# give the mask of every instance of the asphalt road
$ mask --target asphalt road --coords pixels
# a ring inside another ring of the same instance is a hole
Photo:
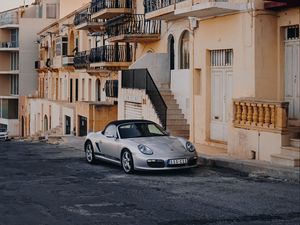
[[[213,168],[200,167],[191,171],[175,172],[141,173],[134,175],[125,175],[121,168],[100,162],[95,165],[90,165],[85,162],[82,152],[63,146],[40,143],[12,142],[0,142],[0,225],[74,225],[78,224],[87,225],[101,224],[106,225],[114,224],[129,225],[190,225],[194,224],[209,225],[239,224],[254,225],[266,224],[279,225],[300,225],[300,193],[299,184],[268,179],[248,177],[228,170]]]

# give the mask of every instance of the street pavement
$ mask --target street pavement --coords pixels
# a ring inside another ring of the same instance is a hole
[[[85,162],[83,152],[66,145],[51,145],[44,143],[18,142],[12,141],[10,142],[0,142],[0,225],[94,225],[98,224],[109,225],[119,224],[124,225],[199,225],[222,225],[226,224],[235,225],[239,224],[252,225],[268,224],[277,225],[300,225],[300,192],[299,183],[293,183],[275,179],[249,176],[231,170],[202,166],[191,171],[157,172],[153,173],[145,172],[132,175],[124,174],[120,167],[101,162],[91,166]]]

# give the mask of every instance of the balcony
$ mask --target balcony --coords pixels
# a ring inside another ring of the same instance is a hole
[[[281,133],[287,131],[288,121],[288,102],[284,102],[266,101],[249,98],[247,99],[235,99],[233,104],[234,110],[234,122],[233,120],[234,127],[238,128],[254,130],[258,130],[276,133]]]
[[[92,68],[101,68],[113,70],[125,69],[129,67],[131,65],[132,61],[132,47],[129,45],[107,45],[96,48],[92,48],[89,58],[90,66]]]
[[[183,1],[184,0],[144,0],[145,10],[146,15],[146,19],[155,19],[168,20],[174,18],[175,6],[176,3]]]
[[[8,17],[1,18],[0,23],[0,29],[14,29],[19,27],[19,21],[17,16],[6,16]]]
[[[10,51],[8,52],[15,51],[19,51],[19,45],[17,43],[9,42],[0,42],[0,51]]]
[[[94,32],[99,31],[103,31],[104,29],[104,22],[100,20],[91,18],[91,14],[86,10],[86,11],[76,14],[74,20],[75,29],[80,30],[93,30]]]
[[[188,0],[144,0],[145,9],[146,15],[146,19],[157,19],[168,20],[177,19],[185,17],[210,18],[208,17],[220,16],[235,13],[242,10],[246,10],[251,8],[251,3],[247,3],[246,1],[228,0],[200,0],[196,1]]]
[[[63,56],[62,59],[62,66],[66,67],[67,66],[73,66],[74,64],[74,57],[73,55],[69,55],[67,56]]]
[[[91,7],[92,19],[110,19],[114,17],[118,16],[122,14],[128,14],[132,13],[132,0],[92,0]]]
[[[106,32],[108,36],[108,41],[111,42],[152,42],[160,40],[161,26],[161,22],[158,20],[146,20],[144,14],[125,14],[120,16],[113,19],[107,21],[106,25]]]
[[[87,69],[89,66],[89,56],[90,52],[88,51],[81,51],[83,52],[79,52],[75,54],[73,61],[74,61],[74,65],[75,69],[79,70],[83,69]]]
[[[272,10],[281,10],[285,8],[295,7],[299,7],[300,6],[300,2],[299,1],[291,0],[264,0],[264,3],[265,9]]]
[[[253,3],[241,0],[242,1],[230,0],[200,0],[195,4],[191,4],[191,6],[186,5],[186,7],[176,7],[175,14],[175,16],[180,17],[188,17],[207,18],[211,17],[227,15],[239,12],[240,11],[248,10],[252,8]]]

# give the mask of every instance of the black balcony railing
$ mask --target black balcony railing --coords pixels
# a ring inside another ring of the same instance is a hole
[[[122,73],[122,88],[137,89],[144,89],[149,97],[161,123],[164,128],[166,128],[167,114],[167,108],[166,104],[159,91],[156,85],[147,69],[134,69],[130,70],[123,70]]]
[[[112,19],[107,21],[106,26],[105,24],[106,30],[106,32],[109,38],[115,36],[121,35],[140,34],[160,34],[161,32],[161,22],[158,20],[146,20],[144,14],[125,14]]]
[[[16,42],[0,42],[0,48],[18,48],[19,46],[20,45]]]
[[[75,16],[74,21],[74,25],[77,26],[84,23],[87,23],[93,20],[91,20],[91,15],[87,13],[89,12],[86,11],[85,12],[77,13]]]
[[[89,58],[90,63],[109,62],[131,62],[132,60],[132,47],[129,45],[106,45],[104,46],[103,46],[91,49],[91,52]]]
[[[180,2],[184,1],[186,0],[144,0],[145,13],[147,13],[155,11],[163,8]]]
[[[74,61],[74,65],[75,69],[87,69],[89,65],[89,56],[90,52],[88,51],[81,51],[83,52],[79,52],[75,54],[73,61]]]
[[[91,13],[93,14],[98,12],[104,9],[111,8],[132,8],[132,0],[93,0],[91,4]]]
[[[175,0],[144,0],[145,13],[147,13],[158,10],[159,9],[166,7],[175,3],[177,1]]]

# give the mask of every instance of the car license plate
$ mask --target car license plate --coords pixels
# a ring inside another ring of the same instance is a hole
[[[187,159],[173,159],[169,160],[168,164],[171,165],[175,165],[186,164],[187,163]]]

